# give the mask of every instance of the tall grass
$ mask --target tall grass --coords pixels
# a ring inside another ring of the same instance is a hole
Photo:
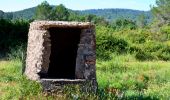
[[[97,94],[93,94],[83,93],[68,88],[68,91],[63,94],[60,94],[48,96],[47,95],[42,93],[42,89],[40,85],[40,84],[37,83],[26,79],[21,73],[21,66],[22,64],[20,60],[2,61],[0,61],[0,96],[1,94],[0,99],[4,100],[9,99],[40,99],[38,98],[50,99],[52,100],[56,98],[65,99],[100,99],[154,99],[152,100],[159,99],[168,100],[170,97],[170,84],[170,72],[169,74],[170,66],[170,62],[162,61],[139,61],[134,58],[134,55],[127,54],[123,55],[112,54],[111,56],[111,60],[104,61],[98,60],[97,61],[97,79],[99,86],[99,90],[98,88]]]
[[[20,60],[13,60],[9,61],[0,61],[0,73],[1,71],[0,76],[0,99],[4,100],[15,99],[23,98],[24,96],[31,95],[35,95],[39,93],[40,93],[41,88],[39,84],[28,80],[21,74],[22,70],[21,66],[22,64]]]
[[[170,89],[169,87],[170,77],[170,73],[167,71],[170,70],[170,62],[162,61],[137,61],[133,56],[129,55],[124,55],[118,56],[120,55],[114,55],[112,59],[108,61],[102,61],[98,60],[97,63],[97,77],[99,85],[99,88],[105,89],[111,93],[115,94],[115,96],[120,98],[123,99],[150,99],[169,99],[170,97],[169,93]]]

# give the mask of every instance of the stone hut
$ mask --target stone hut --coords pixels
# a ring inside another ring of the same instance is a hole
[[[27,53],[26,62],[25,74],[29,79],[41,82],[45,90],[50,90],[55,89],[57,84],[61,85],[70,84],[78,84],[91,83],[91,86],[94,91],[97,89],[96,74],[96,66],[95,68],[96,60],[96,54],[95,31],[95,27],[92,23],[86,22],[76,22],[54,21],[35,21],[31,23],[30,22],[30,27],[28,37]]]

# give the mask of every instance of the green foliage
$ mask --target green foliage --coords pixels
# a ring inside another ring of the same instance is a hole
[[[85,21],[92,22],[96,16],[97,15],[90,14],[86,15],[85,20]]]
[[[122,53],[127,51],[128,44],[125,40],[114,37],[111,35],[107,35],[103,36],[101,35],[97,37],[97,42],[96,46],[97,44],[97,49],[106,50],[106,51],[115,52]]]
[[[165,41],[166,40],[170,40],[170,26],[168,25],[163,25],[160,29],[161,33],[165,35],[166,37]]]
[[[47,1],[42,2],[36,9],[35,18],[35,19],[40,20],[51,20],[66,21],[86,21],[96,23],[101,23],[106,24],[106,22],[104,18],[99,17],[99,18],[95,15],[91,14],[85,15],[81,15],[78,13],[74,11],[72,11],[68,9],[62,4],[53,7],[49,5]]]
[[[143,12],[128,10],[115,9],[94,10],[82,11],[83,14],[80,14],[79,11],[75,11],[69,10],[62,5],[55,6],[51,6],[45,1],[37,7],[37,10],[33,9],[29,12],[36,11],[36,19],[45,20],[56,20],[79,21],[88,21],[96,24],[96,43],[97,65],[97,79],[99,88],[96,94],[82,93],[77,86],[73,87],[68,87],[64,94],[60,94],[47,96],[42,93],[42,88],[40,84],[26,79],[21,73],[23,68],[21,67],[25,66],[24,57],[25,53],[29,21],[21,20],[4,20],[7,19],[24,18],[28,15],[22,15],[22,12],[16,12],[19,14],[17,17],[15,13],[5,13],[0,10],[0,18],[5,18],[5,19],[0,19],[0,53],[6,54],[11,61],[0,61],[0,95],[1,93],[0,99],[57,99],[102,99],[100,100],[109,99],[125,99],[129,100],[134,99],[146,99],[150,100],[165,99],[169,99],[170,89],[170,74],[168,70],[170,70],[170,63],[167,61],[170,61],[170,42],[169,9],[169,0],[157,0],[158,7],[153,7],[153,11],[158,22],[155,24],[159,24],[157,27],[161,30],[155,33],[151,31],[149,26],[146,26],[150,17],[147,15],[150,15],[149,12]],[[113,20],[113,24],[108,22],[109,19]],[[22,66],[21,60],[24,62]],[[23,11],[24,12],[28,11],[29,9]],[[99,15],[103,16],[105,17],[99,17]],[[124,18],[129,16],[131,18]],[[118,12],[115,14],[112,12]],[[122,17],[120,18],[120,13]],[[115,19],[119,17],[116,21]],[[32,16],[32,13],[29,15]],[[130,15],[133,13],[133,16]]]
[[[7,13],[4,13],[3,18],[1,19],[5,19],[12,20],[13,18],[13,13],[11,12]]]
[[[0,86],[1,84],[0,90],[1,94],[0,99],[3,100],[14,99],[12,100],[16,99],[20,99],[18,98],[23,99],[31,97],[29,96],[34,96],[39,94],[40,93],[41,93],[42,88],[40,84],[36,82],[28,80],[27,78],[26,80],[26,77],[21,75],[22,69],[21,71],[22,67],[21,64],[22,66],[21,60],[17,59],[9,61],[0,61],[0,72],[1,70],[0,77]]]
[[[150,52],[142,51],[141,50],[136,53],[135,58],[142,61],[147,60],[151,60],[155,58],[151,55],[151,53]]]
[[[51,7],[47,1],[42,2],[39,6],[38,4],[38,7],[36,9],[35,15],[35,19],[42,20],[54,20],[65,21],[69,20],[70,13],[68,9],[63,5],[61,4],[57,6],[54,7],[54,9],[52,5]]]
[[[16,46],[15,48],[10,48],[10,51],[7,56],[9,60],[10,59],[18,59],[22,60],[24,58],[26,51],[26,45],[24,44],[20,46]]]
[[[85,21],[92,22],[96,24],[102,23],[100,24],[105,25],[107,25],[108,24],[106,20],[105,19],[101,17],[97,17],[96,15],[91,14],[85,15],[81,15],[78,13],[74,11],[72,11],[68,9],[63,5],[61,4],[57,6],[53,7],[49,5],[47,1],[42,2],[36,9],[35,18],[35,19],[40,20],[51,20],[66,21]]]
[[[41,85],[38,83],[37,82],[26,79],[27,78],[23,76],[22,78],[21,76],[20,83],[20,91],[22,94],[21,93],[20,98],[24,98],[24,97],[29,95],[30,96],[39,95],[37,94],[41,93],[42,89]]]
[[[97,28],[96,40],[96,44],[97,50],[96,49],[97,54],[97,58],[98,57],[104,60],[105,58],[105,60],[110,58],[110,54],[114,52],[121,54],[122,53],[126,53],[128,49],[128,42],[121,38],[116,37],[111,34],[111,32],[110,28],[99,26]]]
[[[169,99],[169,95],[170,87],[169,83],[170,81],[170,75],[169,71],[170,67],[169,68],[170,62],[154,61],[150,62],[146,61],[144,62],[140,62],[136,61],[132,55],[119,55],[113,54],[110,61],[105,61],[97,60],[97,77],[99,89],[98,88],[97,94],[83,93],[79,90],[79,86],[72,86],[66,87],[66,90],[62,93],[50,95],[46,95],[41,92],[42,91],[42,87],[38,83],[28,80],[23,76],[21,74],[21,63],[19,60],[5,61],[0,61],[0,72],[1,70],[0,77],[0,91],[2,94],[0,98],[1,99],[37,99],[46,99],[51,100],[60,99],[64,100],[67,99],[97,99],[101,100],[108,99],[116,99],[114,100],[121,99],[147,99],[151,100],[164,99]]]
[[[6,54],[10,52],[10,50],[16,48],[16,47],[21,45],[21,44],[25,45],[27,41],[27,36],[28,32],[29,22],[24,20],[17,20],[13,21],[2,19],[0,19],[0,48],[1,46],[0,51],[1,51],[0,53],[2,53]]]
[[[111,59],[110,56],[113,52],[118,54],[129,53],[136,56],[133,56],[138,60],[142,61],[147,60],[161,60],[168,61],[170,57],[169,52],[170,54],[170,50],[167,48],[170,48],[170,45],[168,37],[169,31],[169,26],[167,25],[161,28],[162,34],[156,35],[151,32],[150,29],[145,28],[141,29],[140,28],[134,29],[122,28],[122,30],[118,30],[112,27],[102,26],[99,25],[95,28],[97,28],[96,35],[97,44],[97,48],[96,53],[97,51],[97,57],[98,57],[104,60],[108,60]]]
[[[156,25],[161,26],[165,24],[170,24],[170,1],[168,0],[156,0],[156,5],[158,6],[152,7],[152,12],[155,18],[156,22],[155,24],[158,24]]]
[[[8,61],[4,64],[0,61],[0,72],[1,70],[0,77],[0,85],[4,84],[3,85],[3,87],[0,87],[0,91],[6,91],[8,92],[3,94],[0,98],[5,99],[37,99],[41,98],[46,99],[54,99],[58,98],[63,99],[107,99],[148,99],[150,100],[165,99],[169,98],[169,89],[170,75],[168,71],[170,68],[169,62],[164,62],[170,59],[170,49],[170,45],[169,41],[157,41],[148,29],[137,29],[133,30],[129,29],[120,30],[116,30],[110,27],[96,25],[97,52],[97,79],[99,86],[99,90],[98,88],[97,94],[83,93],[82,94],[79,90],[75,90],[69,87],[67,92],[63,94],[44,96],[41,91],[42,87],[37,83],[26,79],[25,77],[21,76],[21,67],[22,65],[20,61]],[[10,84],[16,84],[13,86],[4,85],[6,83]],[[153,61],[147,61],[151,59]],[[20,51],[20,46],[18,50]]]
[[[54,16],[53,14],[53,16],[55,20],[66,21],[70,18],[69,17],[70,14],[67,8],[65,8],[65,6],[61,4],[57,6],[56,6],[54,10],[53,11]]]
[[[117,30],[128,29],[132,29],[130,30],[135,29],[136,29],[137,25],[136,27],[136,23],[131,20],[125,19],[119,19],[115,21],[111,24],[111,27]]]
[[[169,62],[156,61],[152,61],[148,62],[149,61],[140,62],[130,58],[135,58],[131,55],[116,55],[114,54],[111,59],[112,60],[107,61],[97,60],[97,69],[98,81],[100,88],[102,88],[107,91],[106,92],[105,96],[103,95],[104,98],[108,93],[115,95],[116,96],[112,98],[127,99],[140,99],[138,98],[144,99],[155,100],[163,98],[167,98],[169,97],[166,93],[170,93],[165,90],[169,87],[169,83],[170,79],[166,70],[170,68],[169,66]],[[160,90],[163,91],[163,90],[166,92],[161,93]],[[161,74],[161,73],[165,73],[166,74]],[[157,95],[153,94],[156,93]],[[103,91],[101,94],[102,95]]]
[[[139,28],[143,28],[147,25],[147,21],[145,16],[146,15],[142,14],[138,16],[137,21],[136,23]]]
[[[40,5],[38,5],[36,9],[35,16],[34,18],[40,20],[50,20],[52,16],[51,17],[52,13],[52,8],[47,1],[42,2]]]
[[[114,19],[114,21],[121,18],[125,19],[129,19],[135,21],[139,20],[138,19],[138,16],[142,14],[143,14],[147,17],[146,18],[147,23],[151,22],[152,18],[152,15],[150,11],[142,11],[126,9],[94,9],[90,10],[86,10],[78,11],[70,10],[70,11],[78,13],[80,15],[85,16],[90,14],[91,15],[95,15],[99,17],[101,17],[108,21],[109,22],[113,21]],[[0,15],[0,16],[3,15],[3,18],[6,19],[12,19],[14,20],[19,19],[23,19],[30,20],[34,18],[36,11],[36,10],[38,6],[34,7],[18,11],[14,12],[5,12],[1,14]],[[54,8],[56,7],[51,5],[52,8]]]
[[[86,14],[84,15],[88,14],[92,14],[97,16],[104,17],[107,21],[111,22],[112,21],[116,21],[118,19],[129,19],[135,21],[139,20],[138,19],[138,16],[142,14],[143,14],[147,17],[146,18],[147,23],[151,22],[152,18],[152,13],[151,15],[150,11],[140,11],[136,10],[124,9],[90,9],[92,10],[88,10],[78,11],[82,14]]]
[[[2,19],[4,15],[4,13],[1,9],[0,11],[0,19]]]

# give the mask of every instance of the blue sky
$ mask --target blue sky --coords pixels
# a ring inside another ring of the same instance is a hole
[[[146,11],[150,9],[150,5],[154,5],[156,0],[46,0],[50,5],[54,5],[63,4],[68,8],[75,10],[93,9],[108,8],[124,8],[140,10],[144,10]],[[0,10],[6,11],[7,12],[12,11],[16,11],[32,7],[36,6],[45,0],[2,0],[0,4]]]

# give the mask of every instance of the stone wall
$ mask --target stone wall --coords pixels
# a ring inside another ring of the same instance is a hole
[[[95,73],[96,69],[95,68],[96,58],[95,45],[96,47],[95,40],[95,32],[94,27],[92,27],[88,29],[82,29],[82,32],[80,36],[80,43],[78,49],[77,55],[76,68],[76,77],[79,79],[93,79],[93,76],[95,79],[96,71]]]
[[[92,24],[88,22],[72,22],[54,21],[35,21],[30,24],[30,27],[28,37],[28,43],[27,50],[26,65],[25,74],[29,79],[37,81],[41,81],[40,74],[46,74],[48,71],[50,60],[49,60],[51,52],[51,45],[50,34],[48,30],[50,28],[80,28],[81,30],[80,38],[80,42],[78,48],[76,62],[76,69],[75,71],[76,79],[84,79],[88,81],[88,82],[91,81],[93,85],[94,83],[95,88],[97,88],[96,75],[96,66],[95,68],[96,60],[96,52],[95,30],[95,26]]]

